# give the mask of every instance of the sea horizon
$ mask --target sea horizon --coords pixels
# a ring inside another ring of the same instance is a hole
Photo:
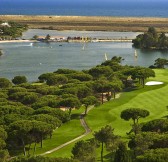
[[[73,0],[70,2],[66,0],[32,0],[27,0],[23,1],[19,0],[1,0],[0,11],[0,15],[39,15],[72,16],[104,16],[125,17],[162,17],[167,18],[168,16],[167,7],[168,9],[168,3],[164,0],[159,1],[153,0],[146,1],[144,0],[137,0],[136,2],[131,0],[122,0],[116,1],[104,0],[89,0],[91,1],[85,0],[81,1]]]

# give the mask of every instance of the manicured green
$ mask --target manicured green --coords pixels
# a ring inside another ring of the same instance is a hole
[[[131,108],[140,108],[148,110],[151,114],[147,117],[139,120],[140,123],[160,118],[166,115],[167,113],[167,109],[168,101],[167,103],[168,81],[167,79],[168,75],[168,69],[157,69],[155,70],[156,74],[156,78],[149,78],[149,80],[162,81],[165,83],[162,85],[150,86],[146,86],[143,88],[136,89],[132,91],[122,92],[120,98],[107,102],[102,105],[98,107],[93,108],[88,114],[86,117],[86,120],[88,124],[92,131],[89,135],[83,138],[84,139],[92,138],[93,136],[93,132],[96,131],[101,130],[99,129],[107,124],[110,124],[114,129],[114,134],[122,136],[122,138],[126,139],[127,137],[126,132],[129,132],[131,128],[132,121],[124,121],[124,120],[120,118],[120,114],[124,109]],[[51,154],[50,154],[46,156],[55,157],[69,157],[73,154],[71,154],[71,150],[74,145],[75,141],[74,143],[63,148]],[[96,156],[100,156],[99,151]],[[67,132],[71,134],[73,132]]]
[[[43,148],[40,148],[40,144],[37,145],[37,147],[36,154],[40,154],[50,150],[56,147],[73,139],[79,136],[85,132],[83,128],[80,123],[79,116],[79,114],[83,112],[85,110],[83,109],[79,110],[75,110],[72,114],[72,120],[64,124],[59,128],[54,131],[52,137],[52,139],[48,139],[44,140],[43,144]]]

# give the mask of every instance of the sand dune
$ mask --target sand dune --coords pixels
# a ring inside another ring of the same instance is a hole
[[[102,31],[146,31],[149,26],[154,26],[159,31],[168,32],[168,18],[164,18],[144,17],[104,17],[84,16],[34,16],[14,15],[0,15],[0,21],[13,21],[18,22],[29,25],[29,28],[53,29],[60,30],[75,30]]]

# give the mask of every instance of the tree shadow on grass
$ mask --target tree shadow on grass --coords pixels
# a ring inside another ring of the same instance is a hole
[[[76,119],[80,119],[80,114],[78,113],[74,114],[71,115],[71,120]]]
[[[133,91],[138,90],[138,87],[130,87],[125,89],[124,88],[123,92],[129,92]]]
[[[106,158],[106,162],[112,162],[114,158],[114,153],[109,153],[105,155],[104,158],[105,160]]]

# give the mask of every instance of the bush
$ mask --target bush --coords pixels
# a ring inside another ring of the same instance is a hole
[[[46,114],[56,117],[60,120],[63,122],[61,123],[64,123],[70,120],[69,115],[67,112],[62,111],[62,110],[49,107],[42,107],[44,108],[40,108],[34,112],[35,116],[37,114]]]
[[[12,84],[8,79],[4,78],[0,78],[0,88],[8,88],[12,86]]]
[[[16,76],[12,79],[12,83],[17,84],[15,85],[25,83],[27,82],[27,78],[24,76]]]
[[[4,99],[8,98],[8,95],[6,93],[0,92],[0,98],[4,98]]]
[[[27,89],[26,88],[18,87],[12,87],[14,88],[10,88],[8,91],[8,95],[10,95],[17,92],[27,92]]]
[[[27,94],[27,95],[23,97],[22,102],[22,103],[27,104],[32,104],[36,102],[38,98],[38,95],[34,93],[29,93],[31,94]]]

